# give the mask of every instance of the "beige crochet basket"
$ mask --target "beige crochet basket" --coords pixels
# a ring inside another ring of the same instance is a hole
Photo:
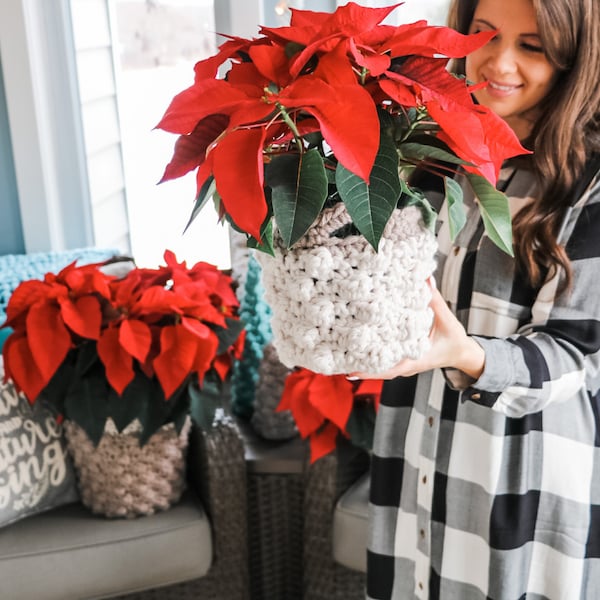
[[[417,358],[430,346],[428,337],[432,322],[432,313],[429,305],[431,294],[427,281],[434,269],[437,246],[434,235],[423,227],[420,210],[414,206],[396,210],[387,225],[377,253],[362,236],[337,237],[331,234],[352,222],[342,202],[322,212],[319,218],[303,238],[290,250],[285,248],[279,235],[275,240],[275,257],[257,252],[262,269],[265,298],[272,309],[273,343],[283,364],[289,367],[302,367],[326,375],[364,371],[377,373],[389,369],[404,357]]]
[[[72,421],[65,421],[64,426],[68,449],[73,459],[78,477],[78,482],[82,503],[94,513],[110,517],[122,517],[129,518],[152,514],[160,510],[165,510],[179,500],[186,486],[185,474],[186,456],[191,422],[189,416],[179,436],[172,423],[165,425],[155,433],[145,445],[140,448],[138,436],[139,423],[134,422],[119,434],[112,420],[108,419],[103,435],[98,446],[94,447],[84,430]]]

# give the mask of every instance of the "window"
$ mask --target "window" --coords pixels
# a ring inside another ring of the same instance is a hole
[[[201,259],[226,269],[230,265],[227,227],[218,225],[216,213],[208,207],[202,211],[187,231],[183,233],[193,206],[196,186],[193,173],[182,178],[157,185],[171,156],[177,136],[154,128],[174,95],[193,83],[193,65],[198,60],[210,56],[216,49],[213,0],[186,2],[179,0],[115,0],[115,18],[118,43],[115,54],[118,65],[118,93],[132,252],[140,266],[154,266],[160,263],[165,249],[172,249],[180,260],[185,259],[191,264]]]
[[[289,7],[312,10],[333,10],[336,0],[55,0],[51,2],[12,1],[0,3],[0,47],[11,138],[3,134],[3,143],[12,151],[18,199],[25,250],[29,252],[95,245],[129,247],[142,264],[155,264],[167,246],[187,261],[201,258],[225,267],[228,260],[228,231],[215,226],[215,213],[208,208],[185,235],[181,235],[192,207],[195,184],[193,176],[156,186],[171,152],[176,137],[153,129],[172,96],[191,81],[193,61],[215,49],[214,31],[248,37],[256,34],[259,22],[271,26],[285,25]],[[449,0],[408,0],[393,14],[407,22],[422,18],[443,24]],[[387,6],[390,0],[360,0],[367,6]],[[149,191],[137,187],[132,174],[136,173]],[[136,63],[136,56],[145,48],[146,58]],[[112,73],[111,52],[118,66],[117,73]],[[129,89],[138,100],[126,97]],[[163,81],[155,75],[169,73]],[[117,95],[121,115],[116,114]],[[174,59],[175,45],[180,56]],[[126,24],[128,10],[132,22]],[[127,231],[128,216],[131,241]]]

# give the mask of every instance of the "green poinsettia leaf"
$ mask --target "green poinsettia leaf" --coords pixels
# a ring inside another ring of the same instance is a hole
[[[282,155],[274,158],[268,166],[266,173],[266,180],[272,191],[271,199],[275,221],[286,247],[290,248],[303,236],[319,215],[327,198],[328,184],[322,157],[317,149],[311,149],[301,155]]]
[[[182,385],[167,401],[164,396],[164,392],[156,379],[149,378],[140,371],[136,371],[134,379],[125,389],[121,397],[111,390],[108,402],[109,415],[114,421],[119,432],[136,419],[140,420],[141,430],[139,434],[139,440],[140,446],[145,445],[154,434],[166,423],[174,422],[178,432],[180,432],[186,415],[189,411],[189,404],[186,393],[187,389],[186,385]]]
[[[39,398],[51,404],[56,412],[60,414],[65,414],[65,400],[68,394],[68,390],[76,379],[76,375],[73,357],[71,353],[67,358],[59,367],[57,371],[46,386],[41,392]]]
[[[352,411],[346,424],[346,431],[353,445],[367,450],[371,450],[373,445],[373,439],[376,413],[372,403],[359,402],[355,402]]]
[[[398,156],[393,139],[385,130],[381,132],[379,149],[371,172],[369,185],[362,179],[347,169],[339,162],[336,172],[336,183],[340,195],[352,220],[358,229],[376,251],[385,227],[397,205],[402,188],[398,170]]]
[[[210,198],[212,198],[216,191],[216,183],[214,177],[210,176],[205,182],[201,188],[198,194],[191,214],[187,224],[184,230],[184,234],[206,204]]]
[[[452,153],[446,145],[430,135],[415,136],[410,137],[411,141],[399,143],[399,151],[402,159],[408,159],[418,161],[426,159],[447,163],[459,165],[467,165],[471,164]]]
[[[109,415],[113,420],[118,431],[121,432],[136,418],[141,409],[141,403],[144,401],[140,395],[128,394],[127,400],[123,400],[114,390],[110,390],[108,401],[109,408],[108,409]]]
[[[140,383],[140,389],[145,388],[145,401],[141,407],[141,411],[136,415],[140,422],[141,426],[141,430],[139,438],[140,446],[144,446],[155,432],[166,423],[170,421],[170,415],[174,405],[173,398],[181,391],[176,391],[172,398],[167,401],[165,399],[163,390],[156,380],[152,380],[142,375],[139,379]]]
[[[407,199],[403,196],[408,196],[416,201],[427,201],[424,196],[422,192],[418,188],[410,187],[405,180],[401,178],[400,181],[402,196],[398,204],[400,206],[406,206]]]
[[[106,420],[109,415],[108,395],[109,389],[105,377],[98,375],[74,380],[65,399],[64,408],[66,417],[76,423],[85,431],[93,445],[97,446],[104,432]]]
[[[262,233],[262,243],[259,243],[254,237],[249,237],[247,241],[247,247],[258,250],[271,256],[274,256],[273,239],[273,225],[272,220],[270,217],[267,223],[263,228]]]
[[[180,398],[173,410],[171,417],[178,435],[181,433],[190,412],[190,399],[186,389],[185,393],[181,394]]]
[[[514,256],[512,245],[512,223],[508,200],[505,194],[499,191],[486,179],[482,176],[474,174],[467,173],[467,178],[473,190],[479,201],[479,209],[482,217],[486,232],[491,241],[510,256]]]
[[[188,390],[190,401],[190,414],[194,422],[203,430],[208,430],[213,424],[217,409],[222,407],[223,395],[219,385],[208,377],[206,377],[200,389],[196,382],[190,383]]]
[[[453,179],[449,177],[444,177],[445,187],[445,195],[448,207],[449,223],[449,228],[451,239],[453,242],[466,223],[466,212],[463,201],[463,194],[461,186]]]
[[[173,423],[178,434],[180,434],[190,411],[190,401],[188,391],[188,385],[187,380],[171,397],[167,403],[168,405],[168,415],[165,422],[169,423]]]
[[[245,326],[245,323],[239,319],[227,318],[225,319],[227,326],[226,328],[215,325],[213,328],[218,337],[219,343],[217,351],[217,354],[221,354],[227,351],[227,350],[237,339]]]
[[[243,230],[235,223],[229,214],[225,212],[224,217],[234,231],[244,235],[246,238],[246,243],[247,247],[259,250],[274,257],[273,242],[273,224],[272,220],[273,214],[271,203],[271,190],[267,186],[264,190],[267,201],[267,206],[268,210],[267,215],[260,229],[261,237],[260,241]]]
[[[399,207],[416,206],[420,210],[424,226],[433,233],[435,233],[435,225],[437,218],[437,213],[421,191],[415,188],[408,186],[404,180],[401,180],[402,193],[398,205]]]
[[[75,368],[77,377],[83,377],[93,368],[99,364],[99,358],[97,350],[96,341],[90,340],[81,343],[76,349]]]
[[[147,394],[149,388],[148,379],[138,372],[136,372],[135,377],[120,396],[112,389],[108,397],[109,410],[109,414],[113,420],[119,432],[129,425],[138,415],[143,414],[146,410],[144,404],[150,400]]]

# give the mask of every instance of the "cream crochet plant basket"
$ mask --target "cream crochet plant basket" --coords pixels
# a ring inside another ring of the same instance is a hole
[[[430,346],[428,337],[432,321],[432,313],[428,305],[432,296],[427,281],[435,267],[434,257],[437,247],[434,235],[422,225],[421,211],[416,207],[396,209],[386,227],[377,253],[360,235],[341,237],[331,234],[350,225],[351,220],[342,202],[322,211],[319,218],[303,238],[290,250],[285,248],[280,237],[275,235],[275,257],[257,252],[257,257],[262,267],[265,298],[272,309],[273,343],[283,364],[289,367],[301,367],[327,375],[362,371],[377,373],[389,369],[404,357],[417,358]]]
[[[108,418],[103,437],[95,448],[84,430],[72,421],[65,421],[64,426],[69,452],[73,459],[77,474],[82,503],[94,513],[110,517],[124,517],[129,518],[152,514],[160,510],[165,510],[179,500],[186,486],[185,473],[186,457],[191,421],[188,417],[179,435],[172,423],[166,424],[156,432],[144,446],[140,447],[137,432],[140,426],[135,421],[119,434],[112,420]]]

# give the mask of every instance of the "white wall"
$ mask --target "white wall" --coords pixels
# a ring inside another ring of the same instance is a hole
[[[114,40],[111,7],[111,0],[71,0],[71,9],[80,104],[93,226],[95,243],[100,247],[117,248],[124,252],[130,252],[129,226],[117,94],[117,76],[115,68]]]

